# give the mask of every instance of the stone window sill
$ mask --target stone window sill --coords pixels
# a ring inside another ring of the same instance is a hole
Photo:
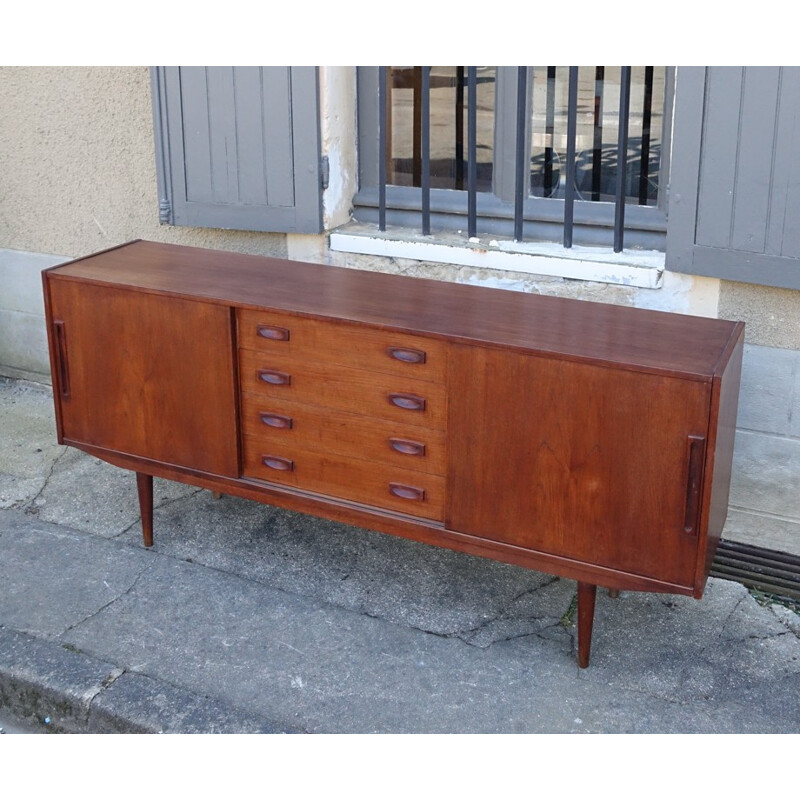
[[[543,242],[516,242],[486,235],[469,239],[465,235],[446,233],[434,236],[425,236],[406,228],[390,228],[382,232],[372,225],[351,223],[330,232],[330,250],[336,251],[458,265],[597,282],[641,288],[659,289],[663,283],[665,257],[663,252],[632,250],[616,254],[609,248],[578,246],[566,250],[560,244]]]

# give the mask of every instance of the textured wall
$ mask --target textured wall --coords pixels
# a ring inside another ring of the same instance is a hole
[[[0,248],[75,257],[136,238],[282,256],[286,254],[285,235],[159,226],[149,72],[148,67],[1,67],[0,78]]]
[[[744,320],[747,324],[746,336],[748,343],[752,344],[796,350],[800,350],[800,291],[722,281],[720,291],[719,316],[723,318]]]

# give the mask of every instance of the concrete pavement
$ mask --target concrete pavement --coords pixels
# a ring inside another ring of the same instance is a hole
[[[704,599],[625,593],[615,600],[599,592],[591,666],[580,671],[575,664],[574,582],[229,497],[214,500],[208,491],[156,480],[155,548],[142,548],[133,475],[56,443],[51,398],[48,388],[0,378],[0,708],[52,731],[140,732],[737,732],[800,732],[800,616],[784,606],[762,606],[739,584],[711,578]]]

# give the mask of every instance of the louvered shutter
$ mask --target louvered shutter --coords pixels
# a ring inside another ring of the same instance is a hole
[[[800,76],[800,67],[682,67],[677,70],[675,115],[667,242],[667,268],[676,271],[789,288],[800,288]]]
[[[316,67],[153,67],[152,72],[153,96],[161,220],[174,225],[277,232],[318,233],[322,228],[318,84]]]

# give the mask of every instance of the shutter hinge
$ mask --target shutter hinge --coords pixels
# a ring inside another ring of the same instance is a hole
[[[329,182],[330,172],[329,159],[327,155],[322,155],[320,161],[320,175],[321,189],[324,190],[328,188]]]
[[[171,215],[172,211],[170,202],[166,199],[162,199],[159,203],[159,222],[162,224],[166,224],[170,223]]]

